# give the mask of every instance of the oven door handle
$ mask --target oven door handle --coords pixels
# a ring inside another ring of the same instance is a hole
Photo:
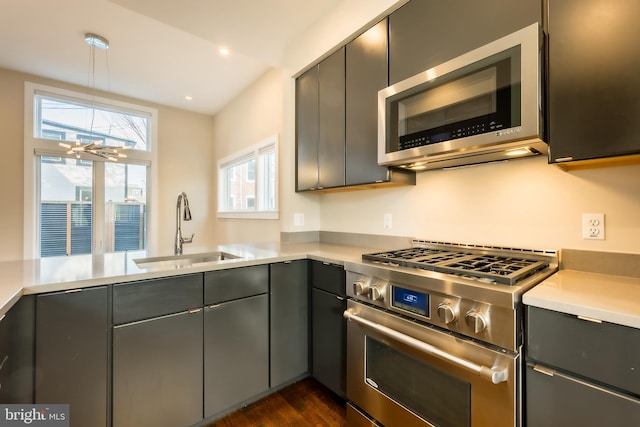
[[[348,309],[343,314],[344,318],[374,330],[386,336],[422,352],[439,358],[445,360],[488,379],[495,385],[508,380],[508,369],[491,368],[477,364],[449,353],[436,347],[387,327],[358,316],[352,309]]]

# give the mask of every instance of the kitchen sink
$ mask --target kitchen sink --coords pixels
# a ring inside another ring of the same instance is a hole
[[[196,264],[218,262],[240,258],[239,256],[219,251],[214,252],[177,255],[172,256],[154,257],[134,259],[134,261],[139,268],[146,269],[168,269],[192,266],[192,265]]]

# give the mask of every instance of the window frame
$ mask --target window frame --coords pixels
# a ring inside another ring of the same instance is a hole
[[[154,250],[157,246],[158,219],[155,205],[157,198],[157,156],[158,110],[146,106],[88,94],[37,83],[26,81],[24,95],[24,205],[23,254],[25,259],[40,259],[38,219],[40,211],[39,206],[39,156],[74,158],[66,153],[66,148],[58,146],[59,139],[36,137],[35,133],[40,118],[37,103],[37,96],[42,95],[98,107],[147,115],[149,119],[148,151],[136,150],[127,150],[127,160],[120,163],[145,165],[147,169],[147,239],[146,246],[147,250]],[[94,178],[93,185],[96,190],[93,195],[94,202],[104,198],[104,160],[91,157],[94,168]],[[92,254],[97,255],[103,254],[104,228],[96,226],[93,233]],[[94,224],[104,224],[104,219],[99,211],[94,218]]]
[[[273,135],[259,142],[219,160],[217,164],[218,172],[218,195],[217,218],[250,219],[279,219],[279,199],[278,194],[279,190],[278,173],[278,135]],[[228,193],[228,182],[225,178],[226,173],[229,169],[252,159],[255,160],[255,167],[253,174],[255,189],[254,209],[243,209],[239,210],[229,209],[227,203],[235,196]],[[266,175],[265,160],[269,154],[273,154],[275,161],[274,177],[275,181],[273,190],[274,202],[274,209],[268,209],[266,199],[268,187],[265,182],[267,179]]]

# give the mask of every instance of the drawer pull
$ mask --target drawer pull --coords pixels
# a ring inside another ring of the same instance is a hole
[[[199,312],[203,309],[199,308],[196,308],[188,310],[189,315],[190,314],[194,314]]]
[[[551,377],[553,377],[555,374],[555,370],[539,365],[538,366],[537,364],[533,366],[533,370],[535,371]]]
[[[598,324],[602,323],[602,320],[585,316],[579,315],[576,317],[581,320],[588,321],[594,323],[598,323]]]
[[[9,357],[10,356],[6,355],[0,364],[0,371],[2,370],[7,361]]]

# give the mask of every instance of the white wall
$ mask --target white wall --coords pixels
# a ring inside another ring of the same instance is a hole
[[[459,169],[422,172],[417,175],[417,185],[413,187],[334,194],[320,196],[321,212],[321,230],[329,231],[399,235],[441,241],[543,249],[569,248],[640,253],[640,165],[567,172],[547,163],[546,158],[529,158]],[[581,236],[582,213],[605,213],[606,240],[583,240]],[[392,214],[392,230],[383,229],[383,216],[386,212]]]
[[[211,160],[212,177],[209,182],[211,195],[217,195],[217,161],[262,141],[273,135],[278,135],[279,143],[279,171],[282,176],[279,191],[280,205],[287,203],[282,201],[289,195],[288,183],[290,165],[289,146],[282,146],[283,100],[283,91],[284,79],[281,70],[271,69],[261,77],[214,117],[214,154]],[[217,200],[212,200],[210,221],[216,224],[212,238],[217,244],[229,243],[276,241],[280,240],[281,219],[275,220],[224,219],[216,217],[217,207]]]

